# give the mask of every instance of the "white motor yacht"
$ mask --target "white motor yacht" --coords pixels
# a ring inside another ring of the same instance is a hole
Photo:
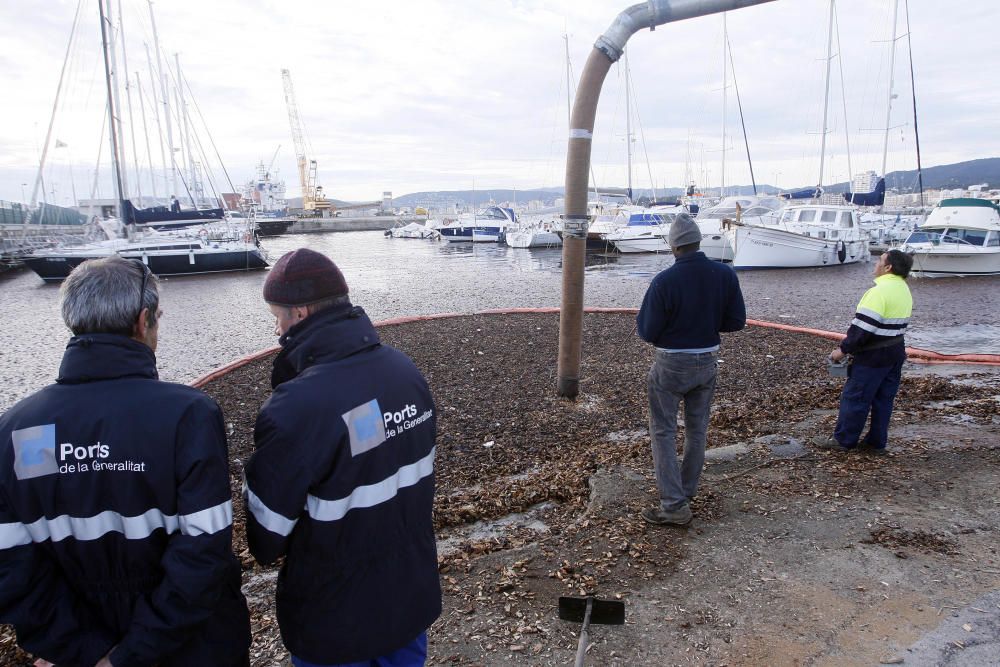
[[[517,221],[514,211],[510,208],[495,206],[489,206],[473,214],[465,214],[453,221],[437,228],[443,240],[450,242],[498,242],[509,226],[516,225]]]
[[[932,211],[921,226],[912,232],[901,247],[903,251],[913,254],[914,262],[911,274],[918,277],[930,277],[1000,275],[1000,207],[986,199],[968,198],[943,199]]]

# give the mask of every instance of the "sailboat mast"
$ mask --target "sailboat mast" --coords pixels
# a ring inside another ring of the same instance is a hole
[[[839,21],[836,21],[836,14],[834,14],[834,20],[836,23],[837,29],[836,33],[838,46],[838,66],[841,84],[841,93],[844,121],[845,144],[848,167],[848,174],[849,182],[853,180],[854,172],[852,166],[850,146],[850,137],[846,97],[846,89],[844,81],[843,53],[839,30]],[[853,185],[849,189],[853,191]]]
[[[725,180],[726,144],[727,136],[726,132],[727,120],[727,88],[728,66],[728,42],[727,15],[724,11],[722,15],[723,23],[723,66],[722,89],[723,96],[722,121],[722,137],[720,187],[720,199],[724,197]]]
[[[135,75],[136,90],[140,105],[140,114],[142,118],[144,134],[146,146],[146,151],[149,161],[149,177],[154,205],[157,205],[158,195],[156,184],[156,180],[153,167],[153,156],[149,134],[143,93],[141,83],[140,73],[136,70]]]
[[[200,185],[195,175],[194,158],[192,151],[190,137],[190,130],[186,105],[183,88],[181,70],[179,60],[179,54],[175,52],[175,66],[177,75],[176,84],[178,99],[178,113],[180,117],[179,122],[183,128],[182,133],[185,150],[185,163],[187,168],[189,188],[193,191],[192,202],[196,210],[199,205],[195,198],[200,199],[202,194]]]
[[[828,130],[828,112],[832,55],[833,29],[835,0],[830,0],[830,15],[828,31],[828,44],[826,64],[824,107],[821,141],[821,147],[819,171],[819,177],[817,183],[818,188],[822,187],[824,174],[826,141]]]
[[[627,189],[630,202],[632,201],[632,140],[631,117],[630,73],[628,63],[628,54],[626,50],[623,58],[625,78],[626,121],[627,168]]]
[[[157,72],[160,84],[161,98],[164,105],[164,120],[166,127],[167,150],[169,154],[169,164],[164,167],[170,169],[171,179],[171,194],[176,196],[177,188],[176,169],[172,133],[172,127],[167,86],[161,59],[161,53],[156,26],[152,0],[148,0],[151,24],[154,42],[154,48],[157,58]]]
[[[924,205],[921,158],[918,126],[917,119],[917,110],[914,75],[912,53],[912,42],[909,18],[908,0],[906,0],[904,7],[906,23],[911,85],[911,89],[913,105],[914,130],[916,149],[918,182],[920,201],[920,207]]]
[[[161,155],[161,163],[163,169],[164,187],[168,188],[167,177],[167,173],[170,169],[163,142],[163,130],[161,122],[159,109],[160,103],[157,94],[157,79],[149,49],[148,43],[144,43],[146,53],[149,72],[152,102],[157,131],[156,135]],[[151,153],[150,158],[151,168],[153,159]],[[172,193],[166,193],[168,197]]]
[[[119,218],[124,217],[124,191],[120,166],[120,159],[118,137],[116,130],[116,115],[112,83],[112,66],[108,33],[109,27],[104,5],[105,1],[110,4],[110,0],[100,0],[98,1],[99,8],[106,79],[108,116],[111,142],[112,146],[112,158],[118,207]]]
[[[113,97],[113,107],[117,121],[112,127],[113,132],[117,137],[117,147],[116,157],[120,160],[124,150],[124,135],[122,125],[120,95],[119,91],[117,67],[115,35],[112,13],[112,4],[109,0],[106,9],[107,14],[108,46],[107,53],[110,60],[111,75],[108,79],[111,93]],[[129,193],[127,172],[119,166],[121,188],[120,193],[120,199],[126,198]]]
[[[892,30],[892,37],[890,41],[889,82],[887,98],[887,107],[883,149],[882,168],[881,175],[884,179],[886,176],[887,152],[890,128],[894,80],[894,72],[895,46],[897,38],[896,27],[897,29],[898,0],[894,0],[893,7]]]
[[[123,63],[123,76],[128,116],[129,131],[132,147],[132,164],[135,174],[135,191],[140,207],[142,202],[141,181],[139,170],[139,156],[136,141],[135,125],[131,95],[131,86],[128,74],[127,53],[121,0],[118,0],[118,21]]]
[[[36,204],[38,192],[42,182],[42,175],[48,149],[52,135],[56,112],[70,55],[75,38],[83,0],[80,0],[77,6],[60,75],[52,111],[39,163],[39,170],[33,186],[30,204],[33,208]],[[44,187],[42,189],[44,198]]]

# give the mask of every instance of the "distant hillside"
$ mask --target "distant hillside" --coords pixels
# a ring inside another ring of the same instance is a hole
[[[397,207],[414,207],[421,206],[440,209],[451,205],[467,206],[472,205],[480,206],[491,202],[526,202],[532,200],[541,200],[547,205],[553,205],[556,199],[563,197],[564,189],[561,185],[535,189],[517,190],[501,188],[489,189],[419,192],[394,197],[393,204]],[[985,183],[993,187],[1000,186],[1000,158],[984,158],[946,165],[923,168],[923,189],[955,189]],[[899,191],[914,191],[918,188],[916,170],[890,172],[887,178],[887,188]],[[677,198],[685,192],[680,186],[656,190],[656,196],[661,199]],[[727,194],[753,195],[753,185],[741,185],[726,187]],[[849,184],[844,182],[825,186],[827,192],[848,192]],[[782,191],[769,184],[757,184],[758,194],[771,194]],[[633,193],[635,199],[652,198],[653,190],[636,188]],[[815,184],[805,183],[791,189],[795,190],[810,187]]]
[[[562,197],[562,187],[557,190],[531,190],[525,191],[509,189],[493,189],[422,192],[408,194],[392,198],[395,207],[413,207],[420,206],[438,208],[454,204],[465,205],[483,205],[491,202],[524,202],[532,200],[541,200],[551,205],[556,198]]]

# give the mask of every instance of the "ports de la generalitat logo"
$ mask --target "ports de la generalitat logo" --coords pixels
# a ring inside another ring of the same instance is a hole
[[[17,479],[22,480],[58,473],[59,469],[55,451],[55,424],[48,424],[12,431],[12,438],[14,449],[14,471]]]
[[[387,439],[387,435],[382,413],[378,401],[374,399],[343,414],[342,417],[348,428],[352,456],[356,456],[376,447]]]

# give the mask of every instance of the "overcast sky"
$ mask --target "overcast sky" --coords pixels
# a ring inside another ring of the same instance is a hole
[[[512,188],[525,189],[563,184],[567,131],[565,33],[573,72],[578,77],[595,40],[630,3],[604,0],[385,0],[378,2],[279,0],[159,0],[154,6],[162,53],[172,62],[175,52],[194,96],[188,112],[207,121],[197,132],[221,189],[228,190],[209,142],[210,135],[233,182],[246,182],[258,161],[271,162],[295,196],[299,180],[279,70],[290,69],[312,159],[318,160],[320,181],[331,198],[364,200],[424,190]],[[736,97],[738,87],[757,182],[789,187],[813,184],[818,180],[829,0],[779,0],[727,14],[732,63],[728,78],[726,184],[749,184],[750,176]],[[702,186],[719,186],[723,143],[723,18],[718,14],[639,32],[629,42],[634,137],[633,186],[683,186],[688,174]],[[996,44],[1000,15],[995,0],[911,0],[909,7],[923,165],[928,166],[1000,155],[1000,93]],[[30,196],[78,0],[4,0],[0,5],[0,83],[5,92],[0,129],[0,200]],[[825,183],[848,180],[848,141],[853,172],[880,169],[888,90],[892,0],[839,0],[830,95]],[[44,177],[51,202],[64,204],[89,195],[102,142],[101,193],[108,197],[107,141],[101,142],[105,97],[96,0],[84,0]],[[146,0],[122,0],[138,161],[128,135],[124,147],[130,166],[139,163],[142,191],[151,192],[140,105],[145,105],[154,165],[162,165],[144,44],[153,45]],[[602,92],[593,148],[594,175],[601,186],[626,184],[625,67],[613,66]],[[893,103],[887,171],[916,167],[905,4],[900,0]],[[156,187],[165,195],[162,175]]]

